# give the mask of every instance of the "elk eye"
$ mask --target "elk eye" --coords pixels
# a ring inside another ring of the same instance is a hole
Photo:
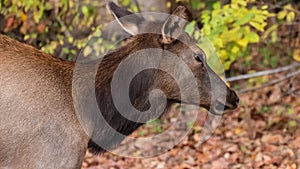
[[[195,54],[195,59],[199,62],[204,63],[204,55],[202,54]]]

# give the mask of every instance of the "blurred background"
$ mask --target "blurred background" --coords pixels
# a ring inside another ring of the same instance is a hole
[[[82,168],[97,169],[141,169],[145,168],[150,169],[192,169],[253,168],[271,168],[294,169],[300,168],[300,45],[300,3],[296,0],[203,0],[113,0],[118,4],[135,12],[146,12],[151,11],[168,13],[180,4],[184,4],[192,12],[193,20],[190,25],[199,27],[201,36],[207,37],[213,44],[224,66],[225,74],[229,85],[238,91],[241,101],[240,107],[233,112],[224,115],[221,123],[211,138],[203,144],[199,144],[203,122],[207,115],[207,111],[193,112],[185,112],[200,114],[195,124],[186,123],[182,128],[191,127],[191,131],[178,146],[162,155],[151,158],[138,159],[121,157],[109,153],[99,156],[95,156],[87,152]],[[113,20],[105,7],[105,0],[0,0],[0,32],[20,41],[30,44],[52,55],[69,60],[75,61],[80,51],[93,35],[104,35],[110,30],[104,30],[103,25]],[[160,120],[151,121],[132,134],[133,137],[144,137],[163,132],[176,114],[176,105],[169,115]],[[119,147],[120,151],[130,151],[138,154],[138,147],[144,145],[137,143],[131,147]],[[162,138],[161,145],[168,140]],[[153,146],[148,148],[154,150]]]

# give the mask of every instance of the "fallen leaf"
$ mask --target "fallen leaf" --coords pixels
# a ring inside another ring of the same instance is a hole
[[[23,22],[27,20],[27,16],[23,11],[21,14],[21,19]]]
[[[40,23],[37,27],[38,32],[43,33],[45,31],[45,27],[46,27],[44,23]]]
[[[293,53],[293,59],[294,59],[299,62],[300,62],[300,49],[295,49]]]
[[[5,32],[9,30],[12,26],[14,21],[14,17],[9,17],[7,20],[5,28],[4,32],[5,30]]]
[[[293,142],[292,140],[290,144],[294,147],[298,149],[299,153],[300,151],[300,136],[297,136],[295,140],[294,138]]]
[[[236,128],[235,130],[235,134],[239,135],[244,132],[244,130],[240,128]]]
[[[262,140],[263,143],[268,144],[276,144],[274,145],[280,144],[284,142],[284,140],[283,136],[279,134],[274,135],[268,134],[270,135],[264,135],[261,140]]]

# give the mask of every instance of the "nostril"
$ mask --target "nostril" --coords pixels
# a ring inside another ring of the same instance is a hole
[[[236,92],[232,90],[232,95],[230,95],[234,97],[234,100],[233,100],[236,105],[239,105],[240,100]]]

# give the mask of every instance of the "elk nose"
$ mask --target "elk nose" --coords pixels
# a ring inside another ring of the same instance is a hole
[[[235,100],[236,105],[239,105],[240,100],[238,96],[237,96]]]
[[[238,96],[234,90],[234,94],[235,98],[234,101],[236,105],[239,105],[240,100]]]

